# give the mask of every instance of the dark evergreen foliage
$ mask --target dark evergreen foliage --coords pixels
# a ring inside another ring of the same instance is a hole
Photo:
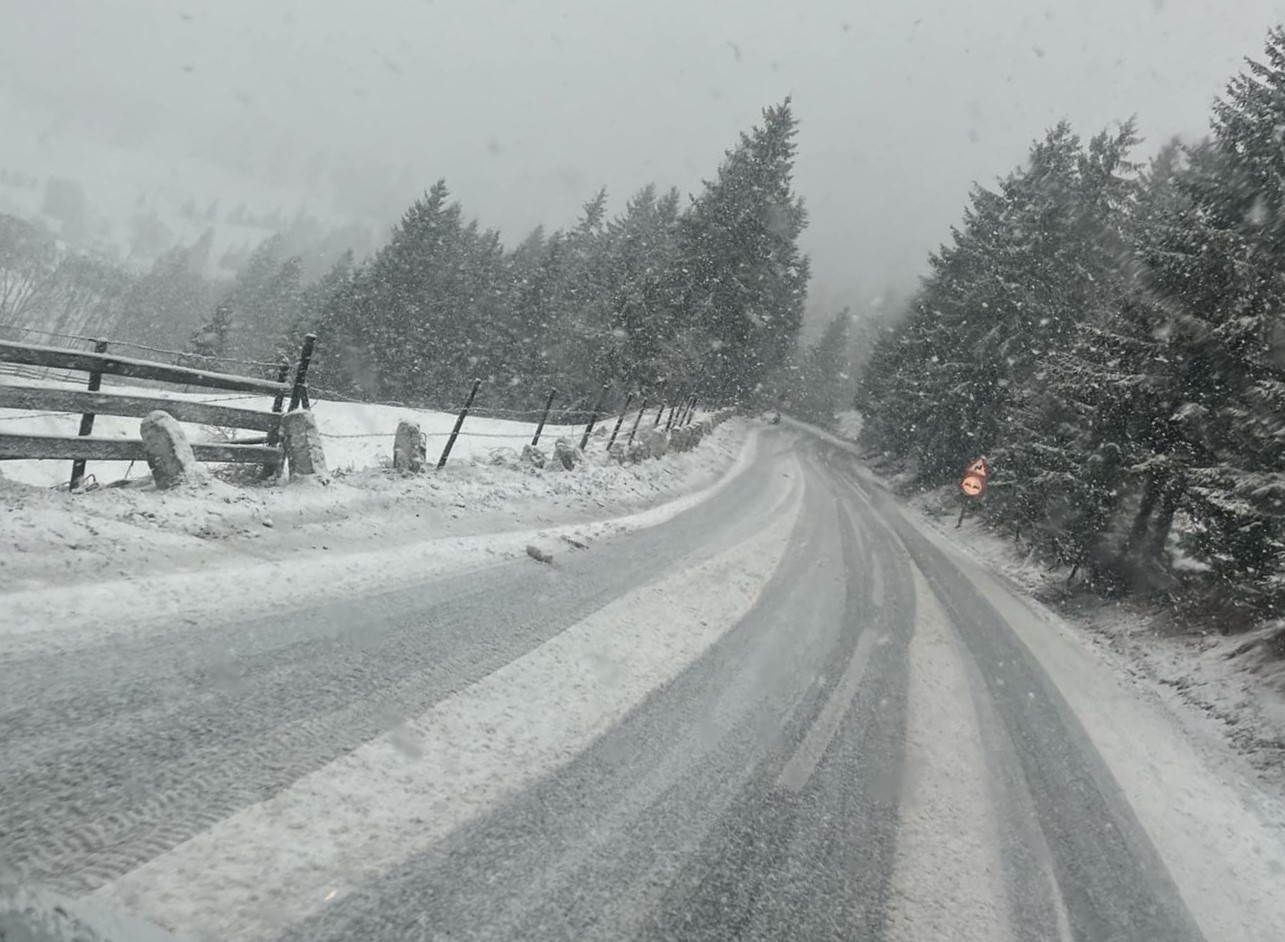
[[[563,408],[588,408],[606,385],[618,399],[630,391],[656,399],[664,388],[672,398],[698,390],[711,400],[750,400],[793,349],[801,323],[808,276],[807,261],[796,245],[806,217],[790,187],[796,126],[788,101],[764,112],[764,124],[743,136],[710,183],[684,210],[677,191],[644,187],[611,219],[605,189],[592,196],[574,227],[549,234],[538,228],[510,252],[495,233],[481,231],[450,198],[441,181],[410,208],[386,244],[317,308],[316,328],[323,336],[317,370],[331,388],[345,394],[428,405],[449,405],[460,398],[474,377],[485,380],[490,404],[534,410],[554,386]]]
[[[984,452],[998,471],[985,506],[991,518],[1024,535],[1051,561],[1081,572],[1105,592],[1162,577],[1174,551],[1187,554],[1239,597],[1270,608],[1285,600],[1285,152],[1285,30],[1271,32],[1264,62],[1250,62],[1215,106],[1210,139],[1189,148],[1169,144],[1145,170],[1128,162],[1136,141],[1130,124],[1083,144],[1062,124],[1033,146],[1029,161],[991,190],[978,188],[951,243],[939,251],[905,318],[881,340],[858,392],[867,443],[929,484],[953,483],[969,458]]]

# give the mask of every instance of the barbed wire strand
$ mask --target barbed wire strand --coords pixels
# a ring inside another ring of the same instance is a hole
[[[362,400],[322,387],[311,386],[309,390],[311,398],[336,401],[357,405],[373,405],[402,409],[418,413],[455,414],[456,409],[451,411],[386,400]],[[281,364],[224,357],[211,357],[126,341],[109,341],[116,345],[167,355],[194,357],[203,360],[275,368]],[[471,415],[480,419],[507,416],[521,417],[519,424],[534,425],[543,414],[541,409],[515,409],[482,406],[469,409]],[[620,413],[587,410],[551,411],[552,427],[576,423],[588,417],[597,416],[605,420],[616,417]],[[17,330],[32,334],[95,344],[97,338],[0,323],[0,330]],[[524,433],[478,432],[463,428],[457,433],[459,437],[512,440],[525,437]],[[0,421],[58,417],[75,417],[83,414],[75,412],[44,412],[0,417]],[[387,432],[353,433],[322,433],[323,438],[346,440],[388,437]],[[196,399],[204,403],[225,402],[264,398],[254,393]],[[425,437],[448,437],[451,432],[424,432]],[[624,413],[625,418],[639,415],[636,411]]]
[[[528,436],[523,433],[507,433],[473,432],[461,429],[457,437],[485,438],[513,440],[525,440]],[[384,438],[393,438],[392,433],[384,432],[356,433],[332,433],[320,432],[322,438],[343,439]],[[422,433],[424,437],[429,438],[447,437],[451,435],[451,431],[430,431]]]
[[[228,363],[268,368],[275,370],[280,368],[280,362],[261,361],[234,357],[209,355],[158,347],[137,342],[99,337],[98,338],[9,324],[0,324],[0,330],[14,330],[30,334],[59,339],[72,340],[92,344],[104,339],[112,346],[125,347],[169,356],[193,358],[214,363]]]
[[[21,420],[54,417],[78,417],[83,413],[71,412],[45,412],[43,413],[25,413],[17,415],[0,415],[0,421],[16,421]]]
[[[404,409],[421,413],[458,414],[459,407],[452,409],[433,408],[426,406],[418,406],[395,400],[372,400],[358,399],[339,392],[309,384],[310,399],[330,400],[359,405],[369,405]],[[485,406],[474,406],[469,408],[469,415],[482,418],[500,418],[506,416],[520,417],[529,423],[535,423],[543,413],[543,409],[513,409]],[[613,412],[594,412],[590,410],[574,410],[566,411],[550,410],[549,421],[569,418],[586,419],[596,414],[600,419],[620,414]]]
[[[0,324],[0,330],[10,330],[52,338],[73,340],[93,343],[99,338],[90,338],[81,336],[36,328],[26,327],[14,324]]]
[[[259,367],[274,370],[278,370],[281,364],[276,362],[252,360],[226,356],[201,354],[189,351],[178,351],[127,341],[108,341],[112,345],[128,347],[145,351],[179,357],[186,357],[213,363],[227,363]]]

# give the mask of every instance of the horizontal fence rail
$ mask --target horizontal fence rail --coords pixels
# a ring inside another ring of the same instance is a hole
[[[291,392],[290,384],[249,377],[167,365],[145,360],[57,348],[0,341],[0,360],[26,365],[105,374],[184,385],[200,386],[240,392],[255,392],[271,395]]]
[[[262,361],[228,361],[276,368],[276,381],[186,366],[193,360],[209,362],[211,358],[133,345],[179,358],[173,364],[112,355],[105,350],[116,341],[92,340],[94,352],[0,340],[0,373],[23,378],[16,382],[0,382],[0,409],[27,414],[0,415],[0,460],[73,460],[72,490],[83,477],[85,460],[131,462],[148,459],[142,439],[93,435],[93,419],[95,415],[143,418],[160,410],[179,422],[259,433],[251,436],[231,436],[225,441],[190,443],[195,458],[200,462],[260,464],[269,476],[285,464],[280,443],[283,407],[310,409],[310,395],[333,401],[393,407],[413,413],[437,413],[443,411],[419,404],[355,398],[336,391],[308,386],[307,373],[316,338],[308,334],[295,364],[282,357],[275,365]],[[692,422],[698,398],[686,390],[679,399],[665,397],[663,387],[645,398],[635,391],[619,395],[613,408],[611,388],[604,384],[593,397],[579,395],[555,409],[556,389],[542,395],[543,409],[491,407],[475,403],[483,381],[476,379],[450,431],[419,431],[422,438],[448,438],[436,466],[444,466],[458,437],[524,441],[534,425],[530,443],[536,447],[552,424],[574,449],[577,438],[583,451],[597,432],[608,451],[619,441],[633,444],[638,434],[656,432],[668,412],[665,434]],[[231,391],[234,395],[171,399],[163,389],[103,390],[98,385],[104,375],[172,385]],[[5,433],[5,423],[35,417],[81,415],[81,434]],[[41,370],[88,374],[88,388],[34,384]],[[499,419],[519,427],[514,431],[482,431],[464,427],[469,416]],[[387,437],[387,432],[319,433],[325,439],[370,439]],[[271,398],[272,410],[228,401]]]
[[[141,396],[115,392],[0,385],[0,408],[137,417],[143,417],[157,410],[166,411],[179,421],[214,426],[249,429],[268,432],[277,428],[281,419],[280,413],[171,398]]]
[[[0,366],[10,375],[33,379],[25,373],[38,368],[88,373],[86,389],[6,382],[0,384],[0,410],[15,410],[32,416],[81,415],[79,435],[7,433],[0,424],[0,460],[73,460],[69,487],[74,491],[84,480],[86,460],[135,462],[149,458],[142,439],[93,436],[94,419],[98,414],[142,418],[161,410],[179,422],[257,432],[253,437],[229,441],[191,443],[193,456],[200,462],[258,464],[268,476],[283,467],[283,452],[279,445],[283,405],[288,395],[291,409],[308,406],[307,367],[316,337],[307,335],[291,382],[289,362],[283,357],[274,365],[276,381],[108,354],[109,340],[93,340],[94,352],[0,340]],[[239,394],[200,400],[100,389],[103,375],[188,387],[201,387]],[[256,397],[271,397],[272,410],[218,403]],[[22,420],[21,415],[0,417]]]
[[[18,435],[0,434],[0,460],[31,459],[78,459],[113,461],[146,461],[147,453],[141,440],[85,436]],[[279,464],[282,452],[276,447],[257,444],[215,443],[195,442],[190,445],[197,460],[205,462]]]

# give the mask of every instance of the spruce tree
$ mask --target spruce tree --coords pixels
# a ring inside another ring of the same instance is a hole
[[[1189,152],[1190,166],[1175,180],[1175,205],[1149,228],[1144,247],[1156,303],[1168,311],[1168,345],[1172,350],[1174,411],[1189,464],[1183,474],[1182,504],[1195,523],[1186,545],[1223,580],[1268,602],[1280,599],[1280,573],[1285,564],[1285,465],[1278,430],[1285,394],[1281,311],[1285,306],[1285,276],[1278,262],[1285,250],[1285,162],[1280,129],[1285,126],[1285,29],[1270,33],[1263,62],[1251,61],[1215,106],[1211,139]]]
[[[851,311],[845,307],[831,319],[822,333],[792,367],[787,385],[791,410],[806,420],[824,426],[832,425],[836,412],[851,398],[848,386],[850,364],[847,359],[847,340],[852,318]]]
[[[792,188],[797,125],[789,98],[763,112],[763,123],[743,135],[680,221],[678,252],[681,271],[678,318],[687,327],[702,330],[707,347],[703,357],[702,381],[710,394],[725,401],[750,399],[766,376],[784,361],[794,346],[802,321],[809,275],[809,262],[796,243],[806,223],[806,211]]]

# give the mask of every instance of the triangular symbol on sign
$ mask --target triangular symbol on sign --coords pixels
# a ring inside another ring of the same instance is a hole
[[[984,456],[973,462],[968,468],[966,473],[970,475],[976,475],[984,478],[989,475],[989,467]]]

